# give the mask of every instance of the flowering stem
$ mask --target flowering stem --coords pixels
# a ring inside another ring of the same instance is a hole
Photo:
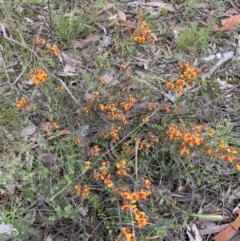
[[[138,136],[136,137],[135,148],[135,167],[136,179],[137,184],[138,182],[138,151],[141,138],[142,137]]]

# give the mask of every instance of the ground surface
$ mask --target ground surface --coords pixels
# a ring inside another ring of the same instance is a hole
[[[63,0],[42,1],[38,0],[10,1],[1,1],[0,17],[0,217],[2,221],[0,228],[1,240],[72,240],[98,241],[103,240],[164,240],[168,241],[185,240],[197,241],[202,240],[237,240],[240,190],[239,184],[240,178],[239,142],[240,134],[239,102],[240,56],[239,18],[240,5],[234,1],[167,0],[163,1],[71,1]]]

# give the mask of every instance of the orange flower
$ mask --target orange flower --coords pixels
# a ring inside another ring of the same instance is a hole
[[[234,157],[224,154],[222,154],[221,157],[222,158],[227,161],[232,162],[237,158],[235,157]]]
[[[85,164],[85,170],[86,170],[90,169],[91,163],[90,161],[86,161]]]
[[[176,81],[176,85],[179,87],[183,87],[185,85],[185,81],[183,79],[179,79]]]
[[[135,41],[140,44],[146,41],[146,40],[150,40],[152,44],[153,43],[154,45],[154,40],[151,36],[150,34],[151,32],[150,28],[147,22],[146,21],[142,21],[142,22],[139,26],[135,31],[133,35],[133,37],[134,41]]]
[[[126,69],[126,64],[122,63],[120,66],[121,69]]]
[[[148,189],[150,189],[151,183],[148,179],[143,179],[144,186]]]
[[[185,143],[183,141],[181,148],[181,153],[180,151],[181,155],[188,155],[189,153],[189,151],[186,147]]]
[[[95,157],[99,155],[100,151],[100,149],[98,145],[94,145],[91,149],[90,152],[91,156],[94,156]]]
[[[149,121],[149,117],[147,116],[142,118],[142,122],[148,122]]]
[[[210,155],[212,151],[212,148],[211,147],[207,147],[206,151],[205,152],[206,155]]]
[[[29,102],[30,101],[25,98],[21,98],[21,99],[16,101],[15,103],[18,108],[24,108]]]
[[[100,82],[103,84],[105,84],[105,78],[104,77],[100,77]]]
[[[212,137],[212,139],[215,133],[215,131],[211,129],[211,130],[208,131],[208,135]]]
[[[229,147],[227,150],[227,152],[234,154],[238,154],[238,151],[232,147]]]
[[[129,229],[125,227],[123,227],[122,230],[123,234],[125,235],[126,241],[134,241],[134,236],[131,232],[130,229]]]
[[[130,200],[132,204],[136,203],[137,199],[138,201],[138,196],[136,192],[133,192],[130,196]]]
[[[101,174],[100,179],[103,180],[107,177],[107,172],[105,171],[104,170]]]
[[[53,125],[54,128],[57,129],[59,128],[59,124],[56,122],[54,122]]]
[[[81,189],[81,187],[77,185],[75,185],[75,188],[76,192],[80,193]]]
[[[122,210],[127,212],[131,210],[131,206],[128,204],[124,204],[121,209],[122,209]]]
[[[110,179],[110,174],[104,179],[104,183],[109,187],[107,188],[112,188],[114,185],[113,181]]]
[[[48,51],[54,54],[55,56],[59,55],[60,52],[57,46],[56,45],[52,45],[52,47],[49,43],[47,46]]]
[[[89,189],[87,185],[85,184],[83,188],[83,191],[81,195],[82,198],[86,198],[89,194]]]
[[[126,191],[124,192],[120,192],[120,196],[125,200],[130,200],[131,198],[131,193]]]
[[[125,125],[128,123],[126,118],[122,118],[122,122],[124,126]]]
[[[40,45],[44,46],[46,42],[45,39],[43,39],[39,37],[36,38],[36,43]]]
[[[172,84],[172,80],[169,80],[166,85],[168,89],[174,89],[175,87],[173,83]]]
[[[45,126],[43,127],[43,131],[44,130],[46,134],[50,135],[52,128],[52,124],[50,122],[46,122]]]
[[[175,89],[175,93],[179,94],[183,92],[183,88],[181,87],[179,87]]]
[[[240,162],[238,162],[236,166],[237,170],[240,171]]]
[[[30,78],[34,85],[35,84],[37,85],[44,82],[47,80],[48,76],[44,71],[39,69],[37,69],[33,70],[30,74],[28,74],[29,79]]]
[[[93,177],[96,181],[97,180],[100,178],[100,174],[95,170],[94,169]]]
[[[56,89],[59,91],[64,91],[65,90],[64,86],[60,85],[62,86],[58,86]]]
[[[227,146],[224,140],[221,140],[220,143],[217,148],[217,151],[221,150],[226,148]]]
[[[126,160],[122,159],[124,160],[120,160],[116,165],[117,168],[121,168],[121,167],[125,166],[126,162]]]
[[[199,133],[202,128],[202,125],[194,125],[193,130],[198,133]]]
[[[126,176],[127,172],[125,171],[127,170],[121,169],[117,171],[117,174],[122,176]]]
[[[108,169],[109,167],[109,162],[108,161],[106,162],[102,162],[101,166],[99,168],[100,171],[103,171]]]
[[[79,137],[75,136],[72,138],[72,140],[74,143],[75,144],[79,144],[81,141]]]
[[[135,216],[135,220],[137,221],[138,225],[139,229],[140,228],[148,224],[149,218],[145,213],[146,212],[139,211],[141,212],[138,212]]]
[[[69,135],[70,133],[71,132],[67,130],[63,130],[63,134],[65,135]]]
[[[141,192],[137,192],[137,195],[138,199],[144,200],[145,199],[149,196],[148,194],[150,193],[143,191],[139,191]]]
[[[147,225],[149,220],[150,219],[146,216],[147,217],[143,217],[139,218],[138,222],[137,220],[138,226],[140,228],[141,228]]]
[[[197,137],[194,138],[194,146],[198,146],[202,144],[203,142],[203,137],[201,137],[198,133]]]

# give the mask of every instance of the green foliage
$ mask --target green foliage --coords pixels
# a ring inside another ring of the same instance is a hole
[[[60,40],[69,44],[74,40],[83,38],[85,37],[87,33],[91,32],[92,28],[93,25],[96,20],[93,16],[90,16],[86,14],[81,10],[76,10],[78,11],[73,11],[67,16],[63,17],[62,14],[54,15],[53,17],[53,21],[55,26],[55,30],[57,35],[60,39]]]
[[[196,24],[195,23],[188,27],[184,28],[180,33],[180,34],[176,40],[176,42],[178,46],[180,49],[181,50],[185,52],[191,52],[206,51],[207,48],[210,40],[209,34],[209,30],[206,28],[198,28]]]

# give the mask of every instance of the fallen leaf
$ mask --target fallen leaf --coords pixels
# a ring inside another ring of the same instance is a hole
[[[203,240],[201,235],[200,232],[195,224],[191,224],[187,225],[187,234],[189,238],[190,241],[201,241]]]
[[[86,47],[91,44],[100,40],[100,36],[99,35],[91,34],[90,35],[85,38],[85,39],[78,41],[77,40],[74,44],[74,48],[81,48],[79,49]]]
[[[118,14],[116,14],[111,16],[107,19],[109,20],[113,20],[117,18]]]
[[[222,28],[223,31],[229,30],[235,28],[238,23],[239,25],[240,21],[240,15],[235,15],[226,19],[223,19],[221,23],[223,27]]]
[[[101,10],[97,12],[97,15],[99,15],[105,11],[113,7],[115,5],[111,3],[107,3],[105,7]]]
[[[26,137],[31,135],[34,134],[37,128],[35,125],[31,124],[21,130],[19,134],[21,137]]]
[[[234,222],[231,223],[223,230],[214,237],[213,240],[218,241],[227,241],[231,240],[232,237],[238,232],[240,225],[240,209],[238,209],[237,214],[238,212],[238,217],[236,218]]]
[[[7,129],[3,128],[3,130],[5,134],[5,136],[8,140],[13,141],[14,141],[14,137]]]
[[[131,28],[134,28],[134,30],[137,26],[137,24],[133,22],[127,21],[123,21],[122,20],[121,25]]]
[[[125,21],[126,21],[126,16],[124,12],[120,10],[118,10],[118,15],[120,20]]]
[[[82,62],[78,59],[74,57],[74,54],[68,51],[61,51],[60,55],[61,55],[63,61],[72,65],[76,67],[77,66],[82,66]]]
[[[136,16],[135,17],[139,22],[142,21],[143,16],[143,12],[142,8],[138,7],[136,11]]]
[[[228,226],[228,224],[225,224],[221,225],[217,225],[210,227],[209,227],[199,230],[201,235],[207,235],[215,233],[219,233],[220,232]]]
[[[235,28],[240,22],[240,15],[236,15],[232,16],[228,18],[224,19],[221,21],[222,27],[220,28],[216,27],[211,30],[214,31],[227,31]]]

